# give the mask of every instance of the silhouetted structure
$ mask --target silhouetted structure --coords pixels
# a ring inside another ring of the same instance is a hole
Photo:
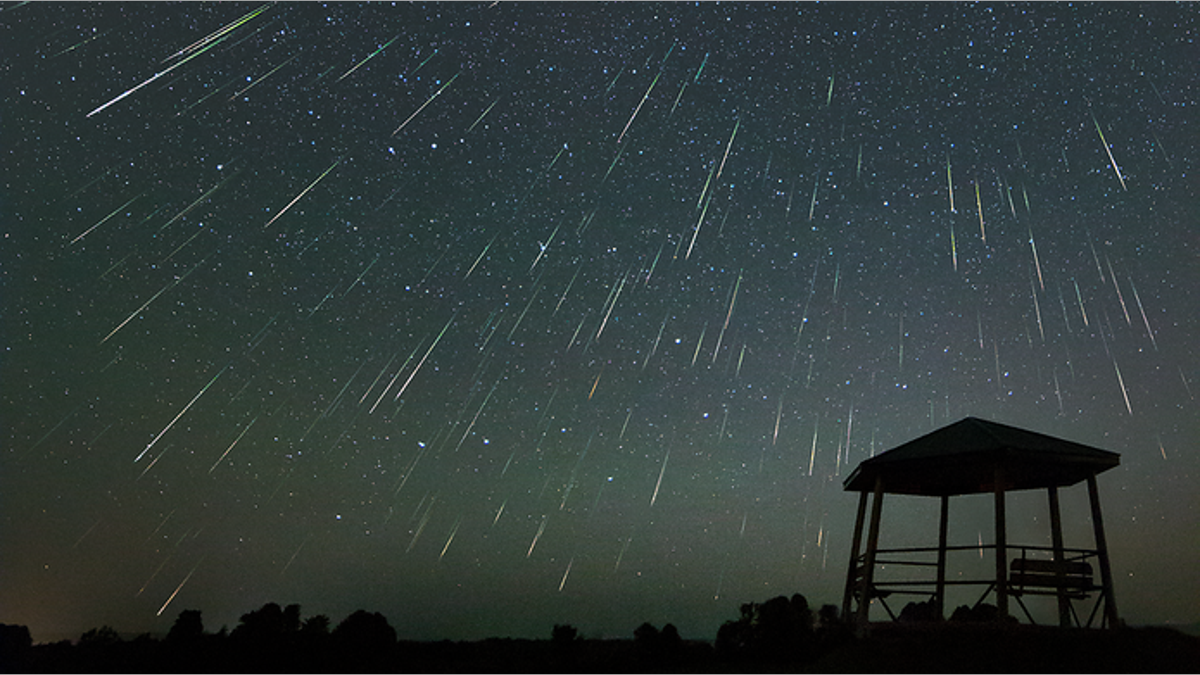
[[[1074,610],[1071,601],[1100,593],[1086,625],[1090,626],[1097,610],[1103,606],[1102,625],[1117,626],[1118,619],[1095,475],[1119,465],[1119,454],[1002,424],[969,417],[862,462],[844,482],[844,490],[860,492],[842,612],[849,619],[853,610],[859,634],[867,630],[870,602],[877,597],[892,618],[896,618],[883,599],[891,593],[928,594],[933,605],[929,613],[938,619],[944,616],[946,587],[950,584],[974,584],[987,586],[977,605],[994,590],[998,617],[1008,617],[1008,597],[1015,597],[1024,609],[1021,594],[1057,596],[1060,626],[1070,627]],[[883,494],[900,494],[939,497],[941,501],[939,539],[937,548],[878,549]],[[1048,493],[1052,547],[1008,544],[1004,496],[1008,491],[1046,489]],[[947,541],[948,504],[950,496],[993,493],[994,497],[995,543],[987,546],[948,546]],[[1070,486],[1087,481],[1095,541],[1095,549],[1066,549],[1063,544],[1058,488]],[[948,551],[989,548],[995,551],[995,575],[993,579],[951,581],[946,578],[946,555]],[[936,580],[899,581],[877,584],[874,577],[875,566],[885,564],[935,566]],[[865,550],[861,546],[868,501],[872,506]],[[1100,568],[1100,585],[1093,583],[1091,562],[1093,557]],[[936,562],[913,560],[913,556],[936,553]],[[1009,570],[1009,550],[1021,551],[1013,560]],[[881,560],[883,553],[901,557]]]

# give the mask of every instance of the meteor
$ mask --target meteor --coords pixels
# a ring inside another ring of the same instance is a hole
[[[440,88],[403,122],[390,136],[394,136],[397,134],[423,110],[447,88],[448,88],[461,73],[461,71],[456,74]]]
[[[313,181],[279,212],[264,225],[264,229],[269,228],[277,219],[281,217],[296,203],[337,166],[343,160],[339,158],[319,176]]]
[[[146,86],[208,51],[229,37],[231,33],[239,27],[267,10],[271,4],[265,4],[189,47],[168,58],[167,60],[196,47],[205,42],[211,43],[183,59],[177,63],[157,73],[151,77],[91,111],[84,116],[89,118],[131,95]]]

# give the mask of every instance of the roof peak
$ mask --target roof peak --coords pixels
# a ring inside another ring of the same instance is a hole
[[[1119,464],[1119,454],[1045,434],[972,416],[960,420],[895,447],[862,462],[845,481],[844,488],[850,491],[873,490],[877,478],[882,478],[884,491],[908,494],[945,495],[991,492],[999,475],[1003,475],[1004,489],[1013,490],[1072,485]]]

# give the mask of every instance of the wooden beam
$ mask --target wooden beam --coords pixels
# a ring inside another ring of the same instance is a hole
[[[856,633],[861,637],[868,633],[869,621],[869,609],[871,598],[875,560],[878,544],[883,496],[883,481],[882,476],[877,476],[874,488],[871,519],[869,528],[866,555],[862,582],[859,588],[859,603],[856,620]]]
[[[1007,560],[1006,526],[1005,513],[1005,490],[1004,473],[1002,467],[997,463],[994,472],[994,496],[995,540],[996,599],[1000,619],[1004,620],[1008,615]]]
[[[851,551],[842,605],[842,614],[843,620],[849,620],[859,569],[858,560],[860,554],[862,533],[868,498],[867,491],[861,491],[851,545]]]
[[[1071,606],[1066,585],[1066,568],[1063,547],[1060,507],[1057,486],[1049,486],[1048,495],[1053,553],[1053,558],[1055,566],[1056,590],[1060,627],[1067,628],[1071,627]]]
[[[948,510],[949,496],[943,495],[940,499],[939,541],[938,548],[935,605],[935,611],[939,620],[945,619],[945,580],[947,545],[948,529]]]
[[[1114,593],[1112,576],[1102,518],[1096,478],[1094,473],[1087,478],[1088,489],[1095,537],[1095,544],[1098,556],[1105,604],[1105,619],[1109,628],[1115,628],[1119,627],[1117,608]]]

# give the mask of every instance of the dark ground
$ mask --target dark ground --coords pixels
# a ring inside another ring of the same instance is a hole
[[[795,654],[773,660],[721,657],[709,643],[684,641],[668,649],[648,649],[632,640],[578,640],[566,645],[549,640],[494,639],[475,642],[396,642],[389,648],[361,652],[305,647],[272,653],[257,648],[253,654],[216,645],[183,653],[162,642],[147,639],[81,646],[65,642],[37,645],[19,655],[10,650],[0,658],[0,672],[565,672],[1040,672],[1132,673],[1139,672],[1200,672],[1200,639],[1169,628],[1127,628],[1111,631],[1049,628],[1023,625],[1002,627],[946,624],[935,626],[875,624],[870,637],[829,646],[820,654]]]
[[[816,661],[809,670],[813,672],[915,672],[934,673],[1041,672],[1072,673],[1200,672],[1200,639],[1169,628],[1153,627],[1112,630],[1070,629],[1021,625],[1003,627],[944,624],[937,626],[877,624],[870,638],[857,645],[847,645]]]

